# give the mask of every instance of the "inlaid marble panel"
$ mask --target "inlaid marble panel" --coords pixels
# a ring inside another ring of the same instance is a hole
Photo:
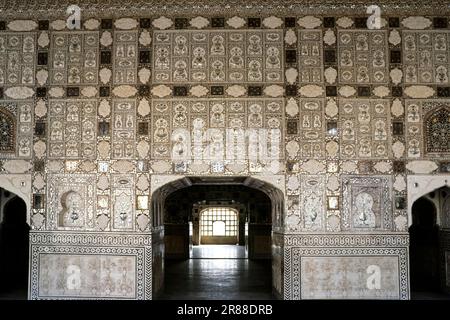
[[[403,35],[404,39],[403,44],[403,65],[405,77],[405,83],[412,84],[449,84],[450,61],[449,58],[450,32],[442,30],[436,31],[416,31],[404,30]]]
[[[399,264],[398,257],[394,256],[326,257],[314,257],[306,256],[301,258],[301,299],[400,299],[399,276]]]
[[[323,176],[301,175],[301,183],[300,187],[302,191],[300,195],[300,209],[303,219],[303,227],[305,231],[322,231],[324,228],[325,214],[324,185],[325,177]]]
[[[301,144],[300,156],[305,159],[317,158],[321,158],[325,156],[325,139],[324,134],[325,130],[324,111],[324,103],[323,99],[300,99],[300,105],[299,134],[300,138],[299,140]]]
[[[136,100],[131,100],[117,99],[113,101],[112,145],[112,159],[130,159],[134,158],[135,152],[136,126]]]
[[[132,175],[120,175],[116,174],[112,176],[112,185],[111,194],[112,204],[113,220],[112,226],[113,230],[127,230],[131,231],[134,230],[135,201],[134,179]]]
[[[114,34],[114,60],[113,81],[115,85],[126,84],[137,84],[137,79],[138,45],[137,46],[138,34],[136,31],[116,31]]]
[[[57,229],[60,230],[85,230],[94,229],[95,225],[96,199],[95,201],[96,189],[96,174],[50,174],[48,177],[47,187],[48,203],[47,228],[51,230]]]
[[[366,176],[343,176],[342,181],[343,199],[342,210],[343,214],[342,219],[342,230],[362,231],[379,230],[391,230],[393,226],[392,224],[391,191],[391,181],[390,177]]]
[[[338,63],[339,67],[338,71],[340,83],[363,84],[380,84],[389,82],[388,59],[387,48],[388,48],[386,31],[382,30],[369,30],[365,31],[357,30],[338,30]]]
[[[322,31],[318,30],[300,30],[298,43],[299,49],[299,71],[300,69],[299,80],[300,83],[321,83],[324,81],[323,76],[323,58],[322,35]]]
[[[169,30],[165,31],[155,31],[153,35],[153,83],[203,83],[207,82],[218,83],[232,82],[247,83],[278,83],[283,82],[283,71],[282,47],[283,35],[281,30],[193,31]]]
[[[35,52],[36,48],[36,33],[32,32],[29,33],[3,32],[0,35],[0,86],[29,85],[34,85],[35,81],[35,70],[36,56]]]
[[[85,31],[81,32],[74,31],[70,32],[53,32],[51,38],[50,61],[51,66],[50,71],[50,83],[54,85],[90,85],[98,83],[99,45],[99,36],[98,32],[92,31]]]
[[[97,100],[50,100],[49,104],[48,119],[49,124],[48,137],[48,158],[59,158],[76,159],[87,158],[92,159],[96,157],[97,114]]]
[[[39,297],[44,298],[93,298],[101,296],[110,299],[118,298],[125,299],[136,299],[135,268],[136,270],[136,257],[127,255],[69,255],[58,253],[42,253],[39,258],[40,262],[39,269]]]
[[[241,133],[238,139],[244,137],[244,146],[246,144],[245,129],[268,129],[268,149],[272,146],[276,148],[282,141],[283,123],[283,99],[226,99],[164,100],[152,99],[152,157],[157,158],[187,159],[182,157],[202,159],[214,157],[214,151],[211,147],[215,143],[223,145],[227,138],[227,130],[233,130],[236,134]],[[235,144],[238,149],[233,151],[241,156],[243,151],[247,154],[249,150],[241,150],[243,144]],[[274,148],[273,152],[281,155],[281,151]],[[205,154],[208,149],[210,153]],[[212,129],[207,132],[207,128]]]
[[[347,159],[358,158],[362,159],[379,158],[388,158],[391,153],[390,140],[391,142],[390,121],[390,115],[389,100],[340,99],[339,104],[340,116],[339,114],[340,125],[341,157]]]

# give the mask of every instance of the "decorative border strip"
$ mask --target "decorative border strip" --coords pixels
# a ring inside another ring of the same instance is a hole
[[[258,15],[266,13],[272,13],[293,15],[318,14],[332,13],[337,14],[361,12],[361,14],[365,14],[368,3],[364,0],[342,0],[338,1],[330,0],[286,0],[281,3],[271,0],[201,0],[197,1],[183,0],[173,0],[170,4],[156,0],[144,0],[127,3],[120,0],[110,0],[105,3],[99,3],[95,1],[69,0],[46,0],[30,2],[26,0],[2,1],[0,8],[3,16],[25,17],[30,16],[63,16],[67,7],[74,4],[85,10],[89,16],[99,15],[122,17],[126,15],[134,15],[149,11],[153,14],[176,14],[180,15],[189,14],[193,10],[199,14],[217,15],[230,10],[242,14]],[[419,9],[424,14],[433,12],[448,13],[450,9],[447,2],[442,0],[430,0],[428,5],[424,7],[423,2],[416,0],[405,2],[386,0],[380,0],[376,3],[387,13],[397,14],[417,13]]]
[[[284,247],[329,247],[333,246],[346,247],[385,247],[389,248],[401,246],[409,246],[409,234],[396,233],[386,234],[387,233],[379,234],[324,234],[287,235],[284,236]]]
[[[30,234],[30,244],[67,245],[111,246],[151,246],[152,240],[152,233],[144,233],[132,234],[128,233],[104,232],[99,233],[87,232],[66,232],[68,231],[61,232],[31,231]]]

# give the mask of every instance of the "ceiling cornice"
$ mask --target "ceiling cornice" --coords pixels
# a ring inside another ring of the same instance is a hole
[[[175,0],[170,1],[152,0],[136,0],[132,1],[116,0],[0,0],[0,19],[11,18],[53,18],[65,16],[67,7],[74,4],[79,6],[82,10],[83,17],[109,17],[114,18],[127,16],[150,17],[159,15],[180,16],[186,15],[223,16],[241,15],[246,16],[269,15],[292,16],[300,16],[312,14],[319,15],[337,15],[348,14],[365,16],[367,5],[376,4],[382,9],[382,14],[391,15],[450,15],[450,1],[436,0],[425,1],[421,0],[398,1],[386,0],[369,1],[365,0],[285,0],[281,1],[269,0]]]

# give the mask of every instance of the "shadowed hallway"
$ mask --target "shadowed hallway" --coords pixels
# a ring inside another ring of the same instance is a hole
[[[243,246],[220,245],[194,246],[192,258],[187,260],[165,260],[165,285],[162,294],[158,299],[189,300],[197,299],[202,300],[248,300],[259,299],[264,300],[273,299],[271,284],[271,260],[251,260],[244,258],[245,250]]]

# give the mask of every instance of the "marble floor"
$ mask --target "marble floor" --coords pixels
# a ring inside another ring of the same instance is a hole
[[[194,246],[191,259],[182,261],[178,260],[165,260],[165,286],[163,292],[158,298],[164,300],[266,300],[273,299],[271,281],[271,260],[249,260],[245,258],[245,248],[241,246],[222,246],[212,245],[195,247]]]
[[[233,245],[199,245],[197,246],[192,246],[191,248],[190,257],[193,259],[243,259],[247,258],[247,251],[245,250],[245,246]]]

